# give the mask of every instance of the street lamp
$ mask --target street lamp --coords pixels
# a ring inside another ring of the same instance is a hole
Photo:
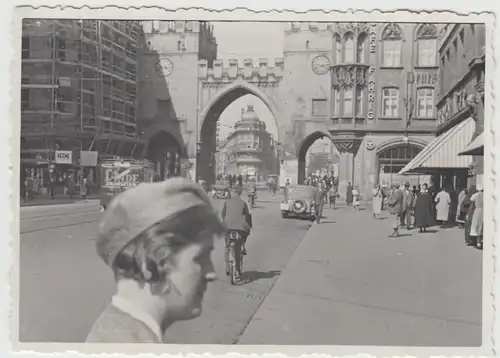
[[[409,143],[408,132],[409,127],[411,124],[414,106],[412,92],[412,86],[415,81],[414,73],[410,70],[407,74],[407,83],[406,98],[404,99],[404,103],[406,111],[406,117],[405,130],[403,140],[405,143]]]
[[[196,156],[195,175],[195,182],[198,182],[199,180],[199,173],[200,163],[199,165],[200,160],[200,156],[202,143],[201,142],[197,142],[196,145]]]

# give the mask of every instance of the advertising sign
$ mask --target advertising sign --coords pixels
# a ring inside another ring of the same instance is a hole
[[[80,165],[86,167],[95,167],[97,166],[98,156],[98,152],[96,151],[81,151],[80,154]]]
[[[56,150],[55,153],[55,163],[58,164],[72,164],[72,151],[68,151]]]

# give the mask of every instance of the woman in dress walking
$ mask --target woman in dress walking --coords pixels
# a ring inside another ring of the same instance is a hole
[[[383,194],[381,189],[379,185],[377,183],[372,191],[373,195],[372,204],[372,209],[374,218],[378,219],[379,215],[381,214],[383,198]]]
[[[349,206],[353,203],[353,188],[351,182],[349,182],[347,187],[346,194],[346,205]]]
[[[441,223],[441,227],[445,226],[448,223],[450,211],[451,198],[448,192],[443,187],[440,192],[436,196],[435,200],[436,206],[436,220]]]
[[[483,244],[483,206],[484,196],[483,192],[482,187],[478,186],[478,192],[472,195],[471,199],[470,199],[473,204],[474,210],[472,214],[471,221],[470,233],[471,243],[478,248],[482,250]]]
[[[432,198],[431,194],[428,189],[428,184],[423,184],[421,188],[421,192],[417,194],[415,205],[415,227],[419,227],[419,232],[426,232],[428,227],[432,225]]]

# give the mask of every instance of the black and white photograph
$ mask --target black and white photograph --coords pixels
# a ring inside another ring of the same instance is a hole
[[[14,44],[13,125],[14,184],[16,226],[13,230],[13,333],[16,349],[52,344],[71,350],[111,344],[126,350],[127,344],[178,345],[195,348],[201,345],[229,346],[228,353],[244,347],[275,347],[260,352],[283,352],[287,346],[316,346],[351,347],[353,352],[373,353],[366,346],[437,354],[448,348],[457,355],[491,354],[493,253],[491,128],[492,75],[491,18],[480,15],[417,14],[309,16],[277,15],[274,22],[255,13],[232,19],[230,13],[193,16],[158,11],[157,15],[141,16],[140,10],[118,19],[111,9],[75,17],[78,11],[31,9],[20,14],[12,35]]]

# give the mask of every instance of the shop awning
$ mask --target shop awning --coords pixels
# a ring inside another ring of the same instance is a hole
[[[441,169],[468,169],[472,161],[470,156],[459,156],[461,150],[466,147],[472,137],[475,130],[475,123],[473,119],[469,117],[444,133],[437,137],[412,159],[398,174],[423,173],[429,173]]]
[[[465,147],[459,154],[460,155],[475,155],[480,156],[484,155],[484,139],[483,132],[482,132]]]

